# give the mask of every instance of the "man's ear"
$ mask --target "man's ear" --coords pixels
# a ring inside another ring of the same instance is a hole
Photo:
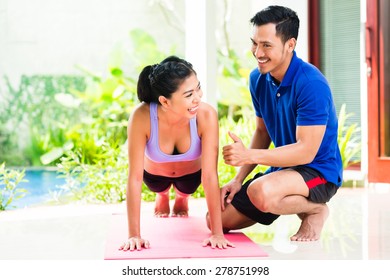
[[[290,52],[290,53],[294,51],[295,47],[297,42],[295,38],[291,38],[287,41],[288,47],[288,52]]]

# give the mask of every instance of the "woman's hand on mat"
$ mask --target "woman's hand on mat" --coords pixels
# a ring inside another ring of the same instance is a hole
[[[235,245],[226,239],[225,239],[224,235],[213,235],[203,241],[203,246],[205,247],[209,245],[214,249],[214,248],[225,249],[229,247],[235,247]]]
[[[140,237],[131,237],[120,246],[119,250],[128,251],[128,250],[132,251],[137,250],[141,250],[142,248],[143,247],[147,249],[150,247],[150,244],[148,240],[143,239]]]

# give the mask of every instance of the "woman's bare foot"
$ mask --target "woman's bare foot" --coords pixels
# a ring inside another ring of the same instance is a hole
[[[175,201],[173,209],[171,216],[174,217],[188,217],[188,203],[189,195],[187,194],[181,193],[176,190],[176,194]]]
[[[315,241],[320,238],[322,229],[325,222],[329,214],[329,210],[327,205],[323,203],[323,206],[319,208],[319,211],[314,213],[307,213],[303,215],[298,215],[302,220],[301,225],[297,233],[290,238],[291,241]]]
[[[169,199],[169,190],[164,192],[158,193],[156,194],[154,214],[155,217],[162,218],[168,217],[170,212]]]

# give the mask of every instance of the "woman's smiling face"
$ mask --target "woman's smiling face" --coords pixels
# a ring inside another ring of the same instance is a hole
[[[199,105],[201,101],[203,94],[199,81],[196,75],[197,74],[193,74],[184,80],[177,90],[172,95],[170,99],[167,99],[167,104],[170,110],[177,114],[185,116],[191,118],[195,116],[198,110]]]

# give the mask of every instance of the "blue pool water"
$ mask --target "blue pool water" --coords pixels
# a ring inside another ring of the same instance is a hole
[[[55,171],[45,170],[26,170],[24,179],[28,180],[28,182],[21,182],[18,186],[18,188],[22,188],[27,190],[24,197],[13,201],[9,208],[9,209],[22,208],[42,204],[47,202],[53,199],[51,192],[57,192],[61,189],[58,187],[62,185],[66,182],[64,178],[58,178],[59,174]]]

